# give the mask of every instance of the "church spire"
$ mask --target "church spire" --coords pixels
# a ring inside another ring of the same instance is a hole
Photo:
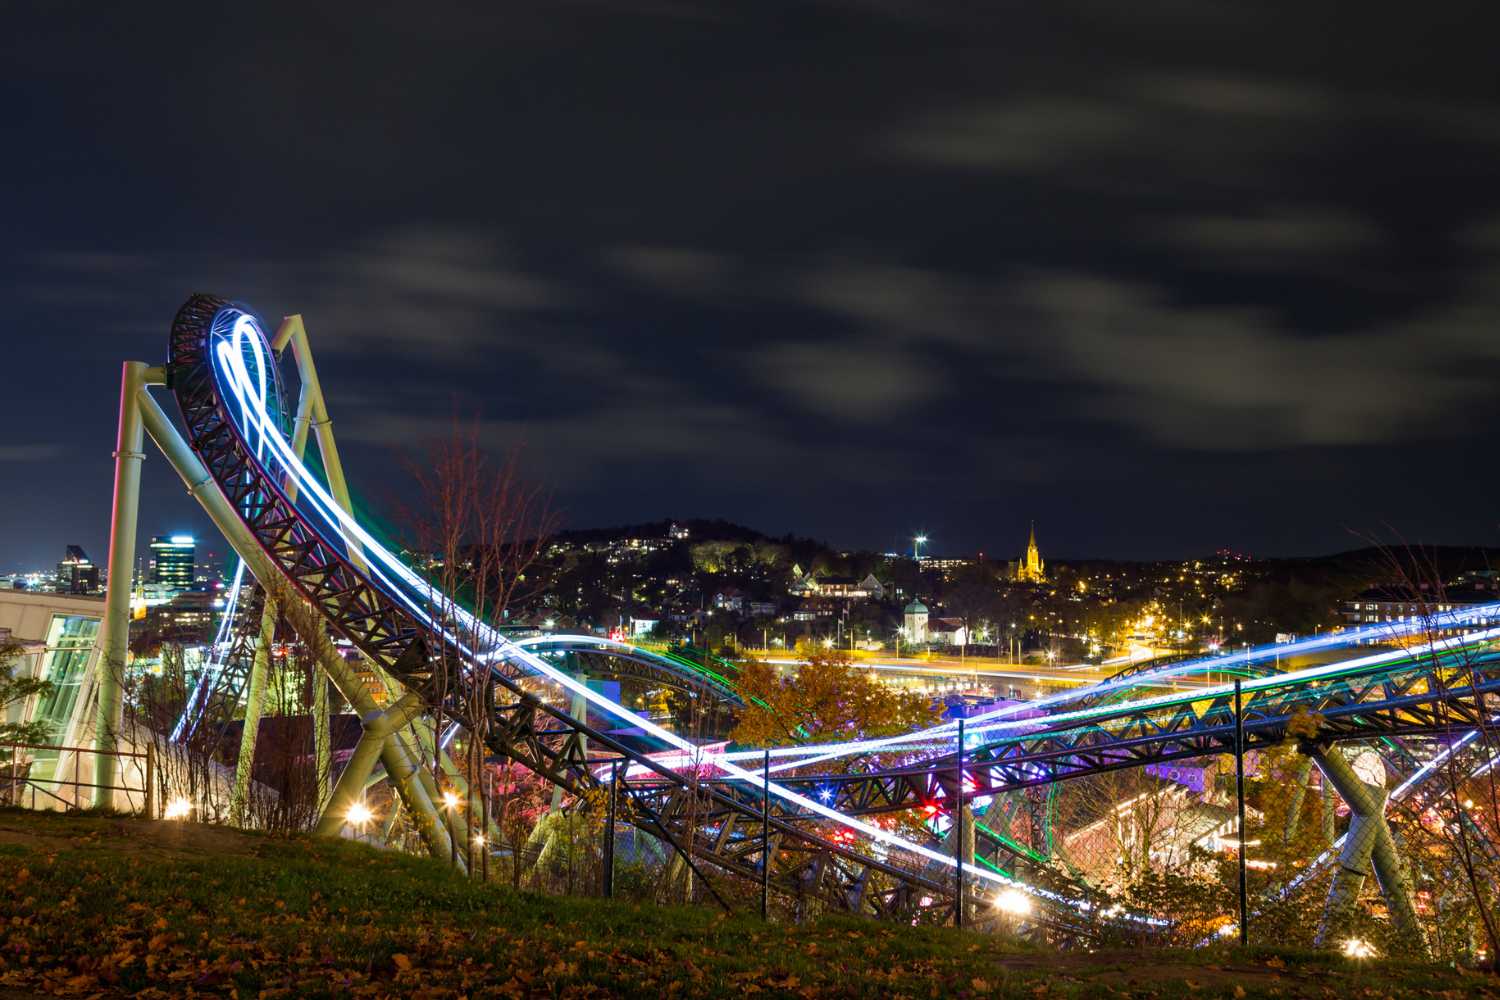
[[[1035,535],[1035,524],[1033,519],[1030,524],[1030,530],[1027,548],[1024,558],[1017,566],[1016,579],[1023,582],[1039,583],[1044,582],[1044,563],[1040,555]]]

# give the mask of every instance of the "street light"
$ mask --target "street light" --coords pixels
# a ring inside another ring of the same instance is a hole
[[[920,546],[928,542],[928,537],[923,534],[920,534],[914,537],[913,560],[919,562],[920,558]]]

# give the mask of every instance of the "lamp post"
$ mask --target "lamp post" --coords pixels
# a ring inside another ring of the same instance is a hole
[[[919,563],[920,559],[920,546],[928,542],[928,538],[923,533],[913,537],[913,561]]]
[[[957,729],[956,777],[957,783],[953,811],[953,833],[955,841],[956,876],[955,927],[962,929],[964,923],[964,890],[965,886],[964,867],[965,856],[964,843],[964,782],[965,716],[959,715]]]

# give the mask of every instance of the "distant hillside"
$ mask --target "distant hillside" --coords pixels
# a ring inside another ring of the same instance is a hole
[[[1404,566],[1409,575],[1447,580],[1465,572],[1500,567],[1500,548],[1445,546],[1415,547],[1406,551],[1372,546],[1325,555],[1258,559],[1250,558],[1247,563],[1260,569],[1270,579],[1282,581],[1324,581],[1352,585],[1361,581],[1364,587],[1394,582],[1399,573],[1397,566]],[[578,544],[628,538],[664,538],[674,524],[688,529],[688,542],[724,541],[751,544],[766,542],[787,546],[804,565],[819,556],[836,562],[844,558],[880,557],[878,550],[840,550],[821,540],[789,534],[776,536],[723,519],[669,519],[608,527],[572,529],[556,532],[554,541]],[[1176,565],[1193,560],[1130,560],[1056,556],[1048,561],[1078,569],[1105,568],[1137,569],[1165,564]],[[1203,555],[1204,562],[1216,556]]]

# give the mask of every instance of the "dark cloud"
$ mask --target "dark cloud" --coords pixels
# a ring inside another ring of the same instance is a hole
[[[606,253],[606,259],[623,273],[645,284],[673,293],[692,295],[704,295],[724,290],[732,264],[725,255],[689,248],[636,245],[615,248]]]
[[[1495,543],[1497,474],[1483,456],[1496,417],[1500,121],[1487,37],[1468,24],[1478,5],[1389,18],[1185,0],[1143,8],[1096,0],[990,10],[970,4],[861,0],[730,6],[681,0],[578,0],[422,9],[258,6],[180,18],[163,9],[91,11],[31,2],[10,9],[0,71],[9,92],[3,297],[11,432],[0,446],[9,491],[0,511],[0,568],[47,563],[69,541],[104,550],[120,361],[160,361],[174,309],[194,289],[241,297],[273,320],[296,311],[306,318],[355,486],[377,508],[401,493],[397,460],[468,416],[497,450],[520,443],[575,525],[697,513],[887,548],[921,525],[948,551],[1015,548],[1029,517],[1041,518],[1051,551],[1114,555],[1191,553],[1227,544],[1262,551],[1326,550],[1388,523],[1414,538]],[[145,532],[204,525],[161,462],[147,461]]]
[[[0,463],[25,463],[49,461],[60,458],[67,452],[64,447],[54,444],[29,444],[9,443],[0,446]]]
[[[1382,237],[1378,229],[1366,221],[1345,213],[1312,209],[1279,208],[1252,215],[1204,215],[1170,219],[1163,226],[1164,235],[1186,251],[1213,254],[1247,266],[1273,268],[1306,268],[1310,257],[1329,257],[1357,253],[1379,247]]]

